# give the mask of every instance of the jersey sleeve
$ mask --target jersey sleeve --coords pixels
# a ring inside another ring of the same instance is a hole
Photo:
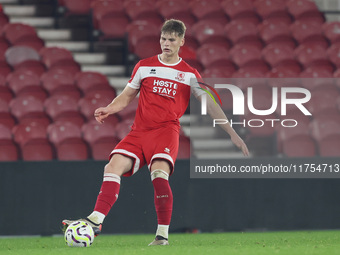
[[[194,77],[192,78],[190,84],[191,82],[191,90],[192,92],[195,97],[198,97],[205,93],[203,90],[201,90],[198,82],[202,82],[203,80],[201,76],[197,70],[195,69],[194,73]]]
[[[141,80],[140,65],[140,60],[135,66],[130,79],[128,82],[127,86],[128,86],[134,89],[139,89],[140,87]]]

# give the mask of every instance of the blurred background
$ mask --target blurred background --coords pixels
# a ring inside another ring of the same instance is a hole
[[[63,218],[82,217],[91,211],[101,182],[103,168],[111,150],[129,131],[139,99],[101,125],[92,118],[95,108],[108,104],[125,87],[134,66],[139,60],[160,53],[159,32],[164,20],[172,18],[183,20],[187,27],[186,42],[180,51],[180,56],[199,71],[204,78],[267,78],[275,82],[262,83],[254,89],[256,107],[265,109],[273,87],[278,87],[277,78],[296,78],[295,86],[307,88],[313,95],[308,107],[313,116],[306,117],[292,110],[287,115],[298,120],[301,125],[288,131],[278,128],[236,128],[249,147],[252,157],[266,157],[283,158],[340,157],[340,83],[336,80],[340,75],[340,0],[194,0],[190,1],[170,0],[0,0],[0,209],[0,235],[44,234],[42,235],[60,234],[59,223]],[[205,123],[195,128],[190,128],[190,113],[189,108],[181,120],[180,148],[175,173],[171,180],[175,196],[175,204],[172,231],[221,231],[340,228],[338,198],[340,189],[339,180],[189,180],[189,157],[212,158],[217,155],[231,159],[243,157],[228,139],[220,139],[220,133]],[[141,171],[136,177],[123,180],[121,197],[107,221],[107,233],[141,233],[154,231],[156,226],[152,190],[147,171]],[[232,119],[232,95],[225,93],[223,109]],[[272,117],[279,118],[279,112],[275,112]]]

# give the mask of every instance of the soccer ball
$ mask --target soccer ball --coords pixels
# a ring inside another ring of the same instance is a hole
[[[78,221],[74,222],[68,226],[65,232],[65,240],[67,245],[71,247],[88,247],[93,243],[94,237],[94,232],[91,226],[87,223],[83,221]]]

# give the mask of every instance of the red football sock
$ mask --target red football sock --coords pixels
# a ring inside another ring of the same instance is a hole
[[[158,220],[158,224],[163,225],[169,225],[171,220],[172,211],[173,203],[173,195],[168,180],[166,180],[162,178],[156,178],[152,181],[154,188],[154,201]]]
[[[99,193],[96,204],[94,210],[104,214],[106,216],[109,212],[111,208],[118,198],[119,191],[120,187],[120,178],[118,175],[114,174],[104,174],[104,177],[100,192]]]

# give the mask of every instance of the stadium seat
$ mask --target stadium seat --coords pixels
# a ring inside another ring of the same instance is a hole
[[[46,127],[39,124],[40,123],[33,122],[29,124],[20,124],[15,126],[12,130],[14,137],[15,142],[19,145],[21,153],[22,159],[28,161],[32,161],[53,160],[53,149],[47,138]]]
[[[53,95],[65,95],[78,99],[82,96],[79,90],[75,84],[74,76],[71,73],[63,71],[52,71],[54,70],[44,73],[41,77],[42,86],[47,90],[50,96]]]
[[[288,46],[279,46],[275,45],[275,46],[270,44],[262,50],[262,54],[264,59],[269,63],[272,68],[278,67],[280,66],[285,67],[290,69],[294,72],[300,73],[302,70],[302,68],[298,61],[295,59],[294,50]]]
[[[93,25],[95,29],[99,29],[99,20],[101,20],[104,15],[110,12],[124,13],[124,2],[121,0],[96,0],[91,3],[92,14],[93,20]]]
[[[92,158],[95,160],[107,160],[111,152],[118,143],[119,141],[115,134],[115,127],[106,123],[102,124],[92,121],[82,126],[82,133],[85,140],[90,146],[92,154]]]
[[[292,70],[286,67],[278,67],[276,68],[272,68],[265,76],[268,78],[298,78],[300,73],[292,71]]]
[[[338,111],[334,112],[335,111],[329,111],[329,113],[321,114],[314,118],[311,124],[311,129],[313,137],[318,141],[320,141],[325,138],[331,135],[338,134],[340,134],[340,115]]]
[[[333,73],[328,70],[326,70],[315,68],[307,68],[307,69],[300,73],[300,78],[304,79],[301,79],[301,83],[303,86],[311,91],[317,88],[326,87],[334,87],[335,85],[335,79],[330,79],[333,78]]]
[[[42,118],[46,117],[46,115],[44,111],[43,102],[38,100],[35,98],[31,96],[24,95],[22,96],[16,97],[11,100],[9,106],[10,106],[10,110],[12,114],[18,121],[19,122],[26,118]]]
[[[6,84],[6,80],[5,77],[7,77],[0,74],[0,100],[5,101],[7,103],[9,103],[12,99],[13,98],[13,94],[12,92]]]
[[[230,59],[228,50],[224,47],[217,45],[215,45],[205,44],[197,50],[197,57],[205,68],[222,67],[223,67],[230,72],[234,72],[236,68],[232,61]]]
[[[104,35],[99,37],[100,40],[115,39],[119,39],[119,38],[123,39],[125,36],[126,31],[130,21],[127,15],[122,11],[111,11],[113,12],[108,12],[101,17],[98,21],[98,28],[103,34]]]
[[[335,103],[340,96],[340,93],[336,87],[325,86],[325,87],[321,85],[317,88],[316,88],[312,91],[311,92],[311,98],[307,104],[307,109],[312,113],[313,117],[317,118],[319,115],[323,115],[325,111],[337,110],[337,107]]]
[[[287,6],[289,13],[293,16],[295,20],[307,22],[312,23],[317,23],[322,24],[325,20],[324,15],[318,9],[315,2],[314,1],[306,0],[291,0],[287,1]]]
[[[225,26],[225,31],[227,35],[231,42],[235,45],[249,45],[257,47],[257,48],[262,49],[263,45],[263,44],[257,30],[257,26],[254,24],[247,22],[237,20],[237,21],[234,20]]]
[[[317,148],[316,144],[314,140],[311,136],[303,134],[299,135],[297,135],[287,140],[283,141],[282,148],[282,152],[285,156],[290,157],[313,157],[317,155]]]
[[[15,43],[12,45],[19,46],[25,46],[33,49],[37,51],[41,50],[44,47],[45,43],[43,40],[36,35],[25,35],[27,36],[23,36],[17,39]]]
[[[4,38],[6,37],[0,36],[0,61],[4,61],[6,59],[5,57],[5,53],[9,47],[10,46],[9,42]]]
[[[78,126],[68,122],[62,123],[64,122],[57,122],[48,126],[47,131],[48,136],[51,143],[55,145],[56,151],[57,159],[62,161],[77,160],[84,160],[88,159],[88,147],[85,141],[83,140],[81,130]]]
[[[7,63],[11,65],[13,67],[23,62],[30,60],[34,60],[39,61],[40,59],[40,57],[37,51],[36,50],[26,46],[13,46],[9,48],[6,51],[5,55]]]
[[[34,74],[30,73],[13,72],[7,76],[7,82],[9,87],[15,94],[15,96],[28,95],[32,96],[36,98],[41,101],[43,101],[47,98],[47,94],[45,90],[43,88],[40,83],[40,78]]]
[[[313,23],[308,23],[299,21],[295,21],[290,27],[293,36],[300,45],[302,44],[306,46],[312,47],[315,46],[319,46],[325,49],[327,49],[329,45],[329,43],[322,30],[322,25]]]
[[[190,138],[184,135],[180,135],[179,139],[179,143],[178,154],[177,159],[190,159],[191,155],[192,155],[191,150],[191,143]]]
[[[9,23],[9,19],[7,15],[2,11],[0,13],[0,31],[2,31],[5,26]]]
[[[139,20],[148,21],[146,20],[152,21],[152,23],[159,27],[160,24],[162,24],[163,20],[157,9],[154,1],[150,0],[127,0],[129,1],[124,1],[124,7],[126,12],[132,21],[137,20],[141,21]]]
[[[50,68],[57,63],[63,60],[73,60],[73,56],[71,52],[68,50],[64,48],[56,47],[48,47],[40,50],[39,53],[41,57],[43,63],[49,68]]]
[[[258,13],[262,19],[274,24],[275,23],[280,23],[289,24],[292,22],[292,18],[287,9],[284,1],[270,0],[256,0],[255,2],[254,0],[254,5]]]
[[[133,125],[134,119],[125,119],[117,124],[115,129],[116,131],[116,135],[119,140],[122,140],[125,136],[126,138],[127,134],[131,131],[131,126]]]
[[[223,66],[221,67],[216,66],[211,68],[206,68],[201,74],[203,78],[230,78],[233,74],[234,72],[230,70],[226,69]]]
[[[6,126],[7,128],[11,129],[13,128],[15,124],[15,120],[13,116],[12,116],[10,112],[8,103],[7,102],[0,99],[0,125]]]
[[[296,47],[296,43],[291,33],[291,31],[288,25],[284,23],[272,23],[267,21],[263,21],[258,27],[259,34],[266,45],[272,45],[276,47],[289,47],[293,49]]]
[[[10,73],[12,72],[12,68],[10,67],[6,61],[0,61],[0,74],[1,76],[5,76],[5,77]]]
[[[194,36],[201,45],[207,44],[207,43],[219,45],[224,47],[228,49],[230,48],[230,43],[227,37],[226,37],[223,24],[217,22],[212,20],[204,20],[197,22],[192,28],[193,34]]]
[[[91,0],[66,0],[68,1],[64,1],[64,6],[66,9],[66,15],[86,15],[90,14],[91,6]]]
[[[22,62],[14,66],[14,71],[24,73],[32,73],[40,77],[46,72],[46,68],[44,64],[40,61],[36,60],[29,60]]]
[[[161,49],[159,41],[160,39],[158,34],[158,36],[154,36],[150,35],[152,36],[146,36],[140,39],[138,43],[138,47],[135,48],[134,52],[140,59],[144,59],[161,53]]]
[[[325,22],[322,27],[324,35],[327,37],[331,44],[335,44],[340,42],[340,21],[334,21],[332,22]]]
[[[327,53],[328,59],[337,67],[335,68],[340,68],[340,45],[335,44],[328,48]]]
[[[260,22],[260,18],[257,14],[254,8],[254,6],[251,0],[226,0],[221,3],[222,7],[231,20],[239,20],[246,21],[248,22],[256,25]]]
[[[134,21],[129,24],[127,28],[128,38],[129,48],[130,52],[134,52],[137,45],[139,45],[139,41],[144,37],[149,36],[158,36],[159,38],[159,27],[156,25],[152,23],[145,21]]]
[[[233,73],[232,77],[235,78],[263,78],[265,77],[262,72],[261,72],[254,70],[245,70],[241,68],[242,69],[239,69],[235,72]]]
[[[268,65],[262,58],[261,50],[254,46],[248,45],[237,45],[231,49],[230,52],[230,56],[233,61],[238,67],[249,71],[250,70],[255,70],[263,73],[264,74],[269,71],[269,67]]]
[[[94,113],[96,109],[100,107],[104,107],[108,105],[108,104],[112,102],[112,98],[108,97],[106,97],[100,94],[95,94],[99,96],[97,97],[92,97],[86,96],[80,99],[78,103],[79,108],[81,113],[85,116],[85,118],[89,121],[94,119]]]
[[[340,134],[333,134],[335,135],[330,135],[322,139],[318,142],[319,154],[322,157],[339,157],[340,155]]]
[[[18,149],[12,138],[12,134],[10,129],[7,127],[3,125],[2,126],[0,121],[0,161],[15,161],[19,159]]]
[[[163,17],[165,19],[170,19],[172,18],[182,20],[186,25],[186,26],[190,27],[196,22],[196,18],[195,17],[191,12],[189,4],[187,2],[179,0],[161,0],[156,2],[157,7],[159,12]]]
[[[196,19],[200,21],[205,20],[212,20],[216,22],[221,24],[225,24],[229,21],[228,17],[225,13],[221,7],[220,2],[219,0],[209,0],[211,1],[205,0],[194,0],[190,2],[190,4],[191,12],[195,15]]]
[[[54,96],[48,98],[44,103],[45,111],[50,117],[54,122],[60,121],[65,122],[70,122],[80,127],[84,124],[84,118],[80,113],[78,109],[78,105],[77,101],[73,98],[65,96],[54,95]]]
[[[310,46],[300,45],[295,51],[295,55],[298,60],[303,66],[306,69],[310,67],[313,68],[321,69],[333,72],[335,68],[331,61],[328,59],[326,50],[323,47],[319,46]],[[330,55],[330,59],[332,60],[332,58]]]
[[[79,72],[75,77],[75,81],[78,88],[85,94],[90,91],[93,90],[99,90],[103,89],[106,90],[113,89],[110,84],[106,76],[98,72],[92,72],[88,71],[90,72]]]
[[[15,45],[15,44],[20,38],[28,36],[37,36],[36,30],[32,27],[32,26],[20,23],[9,23],[3,28],[2,32],[5,37],[10,43],[10,44]]]
[[[79,63],[74,60],[68,59],[64,59],[66,60],[62,60],[56,63],[51,67],[50,66],[49,71],[64,71],[70,73],[74,76],[79,72],[81,71],[81,67]]]

